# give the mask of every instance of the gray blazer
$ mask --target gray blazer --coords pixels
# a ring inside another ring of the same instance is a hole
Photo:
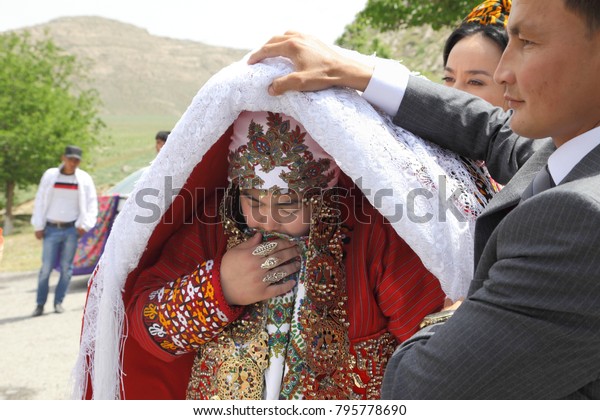
[[[505,185],[477,220],[475,244],[475,271],[467,299],[447,323],[426,328],[401,345],[389,362],[383,382],[382,397],[388,399],[533,399],[600,398],[600,146],[589,153],[558,186],[540,193],[519,204],[521,195],[555,149],[550,139],[533,140],[520,137],[509,129],[510,113],[505,113],[472,96],[413,77],[394,122],[423,137],[471,158],[485,160],[492,176]]]

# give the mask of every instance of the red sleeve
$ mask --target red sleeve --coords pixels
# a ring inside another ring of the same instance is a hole
[[[146,350],[161,360],[168,361],[179,355],[197,351],[199,346],[214,338],[230,323],[239,317],[243,308],[229,305],[224,298],[220,283],[219,272],[221,255],[214,259],[218,248],[213,232],[220,226],[204,226],[199,222],[192,225],[185,225],[167,241],[160,258],[155,265],[142,272],[135,284],[133,298],[127,307],[127,313],[129,324],[129,334]]]
[[[418,256],[403,239],[399,237],[392,226],[382,218],[378,218],[377,222],[373,224],[373,231],[370,237],[370,242],[367,246],[370,261],[370,278],[375,280],[375,292],[379,308],[388,320],[388,330],[401,342],[413,335],[419,328],[419,324],[426,315],[441,310],[445,296],[438,279],[427,270]]]

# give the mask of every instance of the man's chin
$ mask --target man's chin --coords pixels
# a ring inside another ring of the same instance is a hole
[[[519,135],[523,137],[534,138],[538,138],[534,134],[536,128],[531,126],[531,122],[529,118],[524,118],[523,112],[513,110],[513,115],[510,124],[512,131]]]

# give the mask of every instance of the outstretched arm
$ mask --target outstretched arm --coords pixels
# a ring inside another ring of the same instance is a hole
[[[510,125],[510,114],[472,95],[417,77],[409,77],[410,71],[400,63],[381,59],[362,61],[339,52],[313,37],[295,32],[288,32],[283,35],[274,37],[249,57],[249,64],[254,64],[266,58],[282,56],[292,61],[296,71],[274,80],[269,88],[270,95],[279,95],[291,90],[300,91],[314,91],[335,87],[348,87],[364,92],[363,98],[393,116],[395,123],[421,137],[469,158],[485,160],[493,178],[505,184],[535,151],[544,146],[544,142],[533,142],[512,132]],[[368,61],[375,64],[364,64]]]

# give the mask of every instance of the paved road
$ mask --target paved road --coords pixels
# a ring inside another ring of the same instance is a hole
[[[70,375],[77,357],[82,314],[86,293],[87,276],[73,277],[69,291],[63,303],[66,312],[60,314],[53,313],[52,301],[55,287],[58,280],[58,273],[53,273],[50,280],[50,292],[44,315],[34,318],[30,316],[35,307],[37,280],[37,273],[0,273],[0,399],[21,400],[50,400],[69,399],[71,394]]]

